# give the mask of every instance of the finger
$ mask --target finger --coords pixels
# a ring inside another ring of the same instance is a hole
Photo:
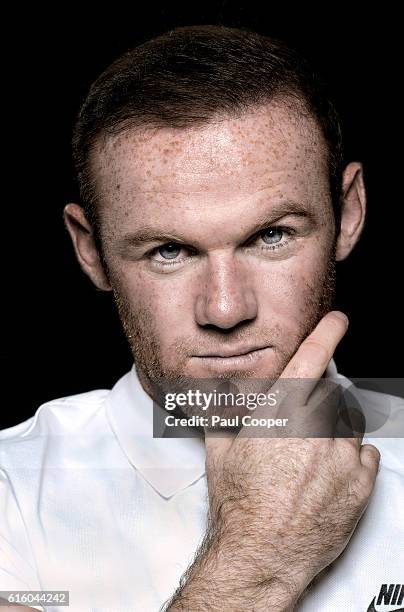
[[[286,384],[284,390],[288,394],[281,399],[274,414],[274,408],[267,405],[257,407],[254,411],[253,418],[264,421],[261,426],[242,428],[238,437],[259,437],[272,438],[276,437],[321,438],[334,438],[335,434],[340,435],[337,428],[340,409],[342,389],[333,379],[320,378],[305,404],[297,395],[305,390],[298,384],[293,386],[293,381],[289,379],[284,383],[291,382],[292,385]],[[347,436],[347,432],[352,436],[352,429],[345,427],[341,435]],[[268,426],[266,422],[278,420],[277,426]],[[307,378],[302,381],[307,383]]]
[[[313,389],[323,374],[334,353],[335,349],[346,332],[348,325],[348,319],[344,314],[338,311],[331,311],[324,316],[313,331],[302,343],[280,376],[280,383],[283,388],[282,394],[288,395],[288,388],[293,391],[293,401],[301,405],[305,404]]]
[[[288,364],[281,375],[282,378],[294,377],[311,378],[318,378],[322,376],[338,344],[346,332],[348,325],[348,319],[342,312],[336,311],[331,311],[324,316],[313,331],[302,343],[292,359]]]
[[[299,415],[296,415],[296,409],[304,406],[323,374],[339,342],[346,332],[348,325],[348,319],[344,314],[338,311],[332,311],[323,317],[311,334],[304,340],[291,360],[282,373],[276,384],[278,412],[286,415],[295,413],[294,419],[299,419]],[[255,409],[254,416],[263,417],[268,411],[268,406]],[[239,432],[239,437],[250,437],[249,432],[244,433],[243,428]],[[270,437],[269,432],[264,432],[266,437]],[[296,432],[296,425],[300,424],[296,423],[292,431]],[[304,415],[300,414],[300,422]],[[298,427],[299,432],[302,427]],[[307,427],[303,430],[307,432]]]
[[[379,468],[380,462],[380,453],[378,449],[374,446],[370,444],[363,444],[360,449],[360,458],[361,464],[369,470],[374,477],[376,477]]]
[[[338,415],[338,420],[334,437],[337,438],[343,438],[355,446],[359,452],[362,446],[362,442],[366,426],[366,420],[362,411],[359,410],[355,407],[347,406],[343,406]]]
[[[312,433],[309,437],[315,436],[315,421],[311,431],[307,426],[302,429],[301,424],[306,416],[306,411],[301,411],[318,384],[339,342],[345,333],[348,325],[348,319],[344,314],[338,311],[332,311],[323,317],[311,334],[304,340],[276,383],[273,387],[277,394],[277,417],[291,418],[287,434],[294,435],[299,431],[304,438],[304,432]],[[254,412],[254,416],[258,418],[266,416],[269,411],[267,406],[257,408]],[[324,419],[317,414],[317,423],[324,430]],[[269,437],[267,432],[264,437]]]

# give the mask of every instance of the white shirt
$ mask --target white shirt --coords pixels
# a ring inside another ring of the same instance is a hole
[[[46,610],[81,612],[157,612],[175,590],[183,573],[191,562],[205,531],[208,506],[204,444],[200,438],[152,438],[152,399],[143,391],[134,366],[111,390],[97,390],[53,400],[42,405],[33,417],[23,423],[0,432],[0,590],[66,590],[70,592],[70,608],[47,606]],[[365,611],[384,583],[403,583],[404,550],[404,440],[400,438],[368,439],[381,450],[381,467],[369,505],[346,550],[310,590],[298,609],[307,612]],[[366,401],[382,411],[387,403],[394,407],[392,414],[404,409],[403,400],[366,390]],[[332,360],[327,370],[327,376],[336,376],[351,384],[338,373]]]

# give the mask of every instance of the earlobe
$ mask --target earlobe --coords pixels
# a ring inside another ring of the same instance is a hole
[[[77,259],[83,271],[90,278],[97,288],[104,291],[108,291],[112,290],[99,255],[94,238],[93,230],[86,218],[82,207],[75,203],[71,203],[65,206],[63,213],[66,228],[69,233]]]
[[[362,163],[357,162],[351,162],[346,167],[343,174],[342,185],[341,208],[341,220],[339,233],[336,246],[336,261],[344,260],[350,253],[359,239],[364,225],[366,210],[366,195],[364,183]]]

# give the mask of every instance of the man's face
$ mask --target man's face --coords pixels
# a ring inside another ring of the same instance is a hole
[[[335,226],[329,187],[326,150],[320,131],[313,119],[297,113],[280,101],[247,113],[238,118],[224,119],[196,129],[155,129],[141,132],[135,129],[109,139],[94,152],[93,164],[100,200],[101,235],[108,274],[122,322],[143,384],[150,388],[161,377],[229,378],[234,377],[276,378],[323,314],[330,309],[334,285],[334,260]]]

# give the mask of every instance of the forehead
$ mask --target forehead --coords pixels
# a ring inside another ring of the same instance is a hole
[[[312,198],[313,194],[328,188],[327,149],[318,124],[305,110],[294,108],[284,102],[272,103],[244,113],[237,117],[220,118],[201,127],[183,128],[131,129],[98,142],[92,154],[91,167],[100,201],[102,217],[119,213],[134,214],[134,204],[139,215],[147,202],[178,203],[190,200],[208,202],[210,198],[243,198],[262,190],[275,197]]]

